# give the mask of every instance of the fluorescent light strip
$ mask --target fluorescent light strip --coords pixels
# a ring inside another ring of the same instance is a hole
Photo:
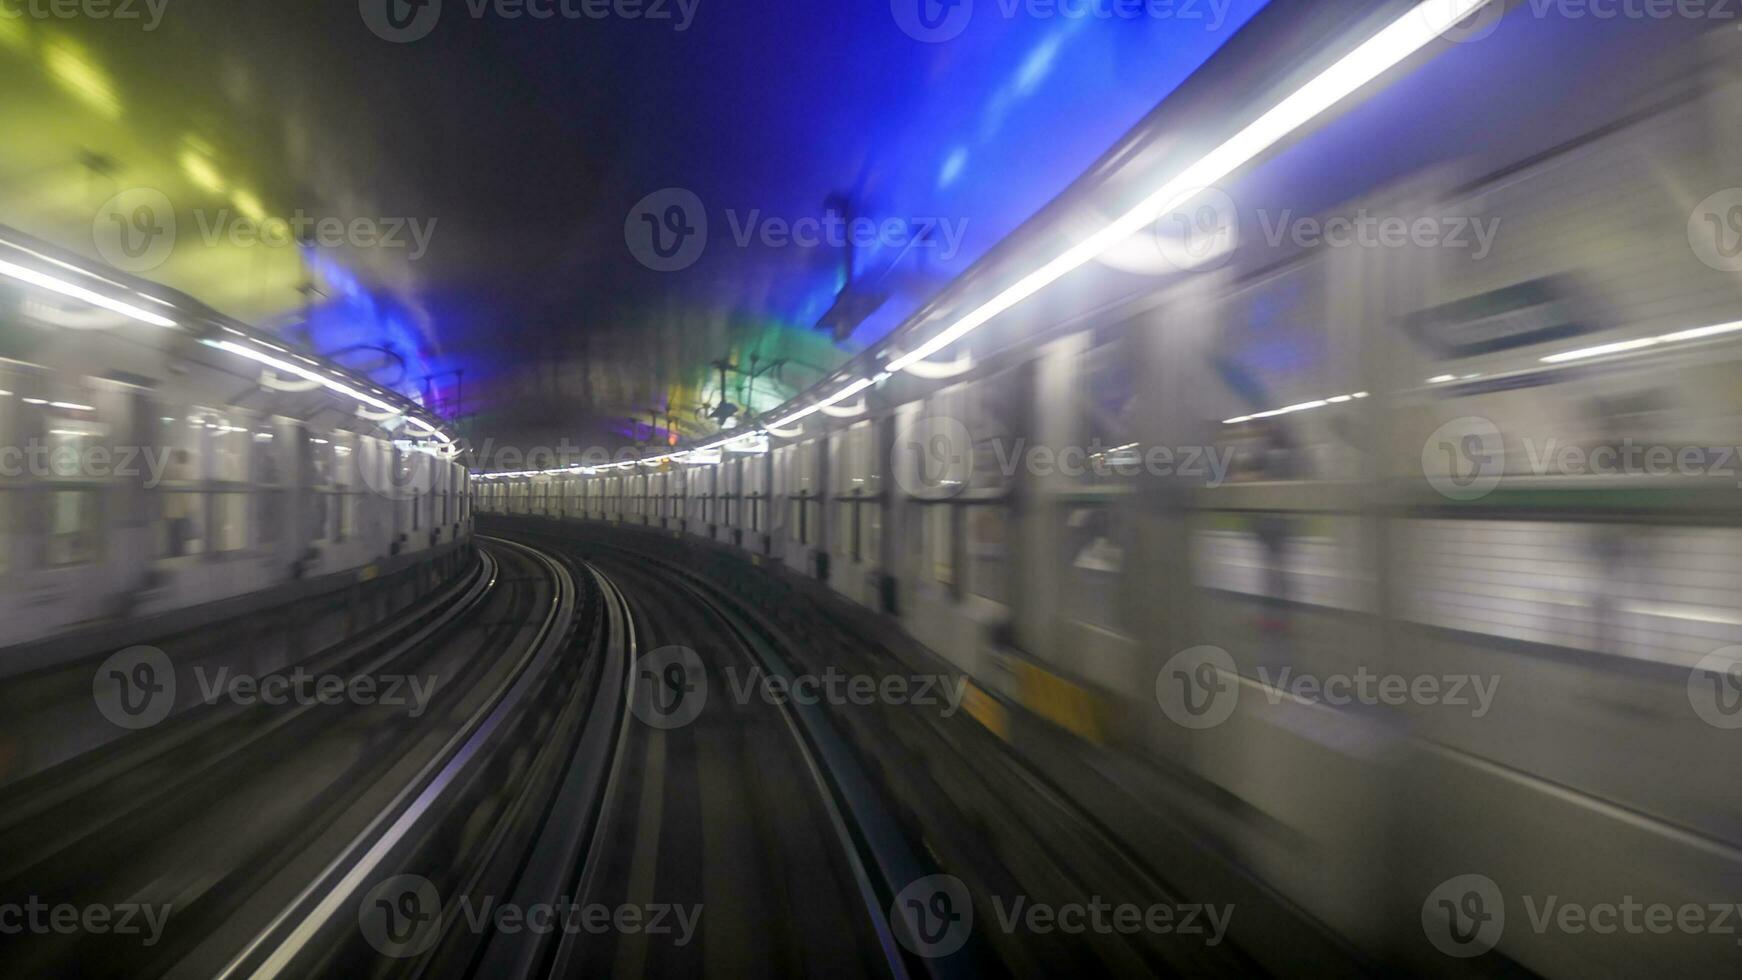
[[[704,454],[733,444],[749,442],[767,434],[764,430],[755,429],[699,446],[636,460],[629,460],[590,468],[578,465],[541,470],[473,474],[480,479],[509,479],[561,474],[599,475],[602,470],[627,469],[670,461],[676,461],[694,455]],[[863,387],[853,388],[841,397],[849,397]],[[867,386],[875,381],[862,382]]]
[[[890,362],[887,369],[893,372],[925,360],[1047,286],[1100,255],[1228,175],[1440,36],[1439,24],[1450,25],[1458,23],[1491,0],[1456,0],[1451,9],[1428,12],[1427,6],[1443,6],[1444,0],[1430,0],[1412,9],[1283,100],[1252,123],[1157,189],[1134,209],[1001,292],[928,341]]]
[[[821,411],[825,407],[832,406],[874,385],[877,379],[867,378],[856,381],[823,400],[771,424],[770,428],[784,428],[795,422]]]
[[[0,244],[31,256],[40,261],[101,282],[121,290],[133,292],[140,297],[173,309],[173,304],[145,293],[133,290],[128,286],[107,277],[99,273],[13,242],[0,242]]]
[[[0,274],[66,296],[77,299],[145,323],[167,328],[177,327],[176,322],[128,303],[114,299],[86,288],[23,266],[0,260]]]
[[[748,432],[736,434],[729,437],[721,438],[697,447],[692,447],[691,452],[706,452],[721,448],[733,443],[752,439],[766,434],[765,429],[756,429]]]
[[[307,380],[316,382],[329,389],[381,410],[397,415],[402,413],[397,407],[333,379],[258,350],[229,341],[204,339],[203,344],[239,355],[278,370],[290,373]]]
[[[1676,343],[1718,336],[1742,331],[1742,320],[1684,330],[1656,336],[1616,342],[1549,355],[1539,359],[1544,363],[1559,363],[1642,349],[1668,343]]]
[[[1363,391],[1350,394],[1337,395],[1321,399],[1311,400],[1277,409],[1265,411],[1223,420],[1223,424],[1230,425],[1305,411],[1333,404],[1340,404],[1369,397],[1370,392]]]
[[[388,403],[315,371],[275,357],[258,350],[226,340],[205,339],[201,341],[205,345],[240,355],[277,370],[283,371],[317,383],[337,393],[354,398],[363,403],[390,413],[396,416],[405,414],[402,410]],[[406,415],[407,420],[429,429],[431,435],[450,445],[453,441],[444,432],[414,417]]]
[[[1690,329],[1659,336],[1657,341],[1665,343],[1672,343],[1698,339],[1742,331],[1742,321],[1738,321]]]
[[[1545,356],[1540,360],[1544,363],[1557,363],[1634,350],[1657,345],[1661,341],[1655,337],[1639,339],[1612,343]]]

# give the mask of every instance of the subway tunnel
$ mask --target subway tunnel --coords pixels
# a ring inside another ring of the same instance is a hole
[[[205,0],[0,0],[0,719],[0,977],[1735,976],[1742,964],[1742,58],[1742,7],[1715,0],[369,0],[316,5]]]

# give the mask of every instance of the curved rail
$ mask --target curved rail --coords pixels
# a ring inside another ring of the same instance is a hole
[[[537,633],[512,671],[464,725],[460,727],[382,811],[219,973],[219,978],[279,976],[314,946],[316,937],[329,931],[352,907],[356,897],[389,855],[413,835],[421,821],[439,806],[469,768],[489,757],[485,749],[495,731],[530,697],[542,666],[560,652],[577,603],[575,584],[567,569],[545,553],[518,543],[502,540],[501,544],[519,550],[548,571],[557,586]]]
[[[891,977],[907,980],[909,974],[873,874],[875,868],[884,894],[893,894],[892,875],[894,867],[916,868],[917,863],[888,815],[882,812],[860,763],[814,705],[803,705],[786,698],[775,705],[829,817],[836,841],[851,868],[866,918],[876,936]],[[674,573],[671,580],[697,603],[711,610],[736,634],[739,648],[751,666],[791,681],[795,673],[772,647],[756,638],[739,613],[714,594]],[[864,840],[869,855],[862,852],[859,842]]]
[[[825,717],[789,702],[773,705],[808,786],[812,788],[833,842],[850,876],[851,903],[866,927],[868,944],[876,948],[877,966],[872,972],[906,980],[912,973],[887,915],[887,900],[895,893],[890,882],[918,877],[922,863],[891,814],[883,811],[868,774]],[[643,585],[674,590],[685,604],[702,612],[722,632],[722,649],[732,651],[745,667],[773,676],[791,676],[792,670],[738,603],[715,594],[672,569],[653,564],[637,564],[635,573],[649,577]],[[627,791],[622,767],[627,739],[619,739],[616,760],[574,895],[591,898],[604,871],[609,815],[620,806]],[[617,577],[588,562],[603,591],[611,597],[612,615],[620,618],[632,649],[649,629],[637,627],[637,619],[646,619],[645,609],[638,617],[629,599],[636,594],[633,588],[620,585]],[[544,976],[568,976],[583,965],[585,936],[566,934]],[[626,705],[635,695],[633,675],[624,691]],[[540,540],[540,545],[558,549],[563,542]],[[926,964],[930,973],[946,964]]]

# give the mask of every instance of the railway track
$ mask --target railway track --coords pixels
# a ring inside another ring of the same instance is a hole
[[[0,893],[19,902],[164,909],[161,931],[148,946],[138,936],[38,934],[12,938],[3,974],[50,976],[76,961],[82,976],[245,975],[269,972],[306,938],[301,928],[378,845],[454,784],[456,770],[476,761],[477,742],[534,665],[568,648],[579,597],[565,567],[532,548],[489,541],[474,575],[357,642],[284,669],[343,684],[345,695],[322,700],[313,686],[274,705],[218,685],[209,704],[12,788],[0,808]]]

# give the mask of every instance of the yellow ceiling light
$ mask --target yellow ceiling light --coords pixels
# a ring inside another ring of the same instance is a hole
[[[257,223],[264,222],[267,217],[265,209],[257,197],[245,190],[238,189],[234,192],[232,199],[236,207],[245,217]]]
[[[225,182],[209,158],[210,154],[195,145],[191,145],[180,153],[179,161],[183,171],[190,180],[201,189],[213,194],[221,194],[225,189]]]
[[[121,102],[107,74],[81,50],[68,41],[56,40],[45,45],[43,53],[44,63],[51,78],[64,90],[89,107],[110,118],[119,118],[121,114]]]
[[[22,52],[27,52],[30,47],[28,28],[25,19],[21,17],[0,16],[0,46]]]

